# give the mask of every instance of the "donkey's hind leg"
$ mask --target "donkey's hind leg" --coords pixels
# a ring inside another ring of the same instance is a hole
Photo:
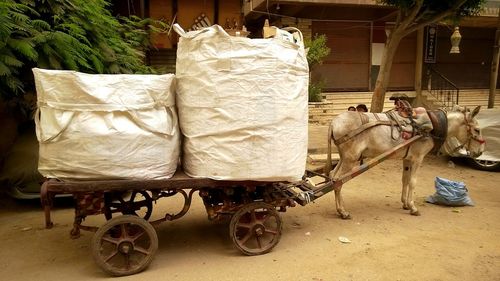
[[[332,179],[335,181],[347,173],[357,164],[357,160],[354,160],[340,152],[340,161],[336,168],[332,174]],[[336,207],[337,211],[342,219],[352,219],[351,215],[345,210],[343,197],[341,193],[342,185],[335,190],[335,195]]]
[[[338,162],[335,166],[333,170],[331,171],[330,171],[329,175],[326,175],[330,178],[334,180],[336,180],[339,169],[339,168],[342,164],[342,158],[340,158]]]
[[[335,197],[336,209],[338,213],[342,219],[351,219],[351,217],[349,213],[345,210],[344,205],[343,198],[341,192],[342,186],[341,186],[336,189],[335,190]],[[335,167],[330,173],[329,176],[333,181],[336,181],[340,178],[338,177],[341,173],[339,174],[342,168],[341,168],[344,164],[344,163],[341,156],[339,160],[339,161]]]
[[[343,187],[339,187],[339,188],[335,190],[335,194],[336,208],[338,213],[342,219],[350,219],[352,218],[350,214],[345,210],[344,205],[343,198],[341,192],[341,188]]]

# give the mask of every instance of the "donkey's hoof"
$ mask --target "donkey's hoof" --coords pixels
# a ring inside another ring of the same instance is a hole
[[[418,210],[416,211],[411,211],[410,214],[414,216],[421,216],[421,214]]]
[[[351,215],[348,213],[343,213],[345,214],[340,214],[341,219],[345,220],[349,220],[352,219]]]
[[[405,210],[410,210],[410,209],[407,205],[403,205],[402,209],[403,208]]]

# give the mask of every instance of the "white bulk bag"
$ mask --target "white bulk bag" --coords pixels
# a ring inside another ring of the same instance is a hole
[[[184,170],[191,177],[206,177],[219,180],[295,181],[301,179],[306,167],[308,132],[308,88],[309,74],[305,51],[302,42],[296,43],[288,42],[278,39],[253,39],[229,36],[220,26],[214,26],[186,33],[178,25],[173,28],[181,35],[178,45],[176,70],[177,86],[177,103],[181,130],[184,136],[182,161]]]
[[[46,178],[71,179],[168,179],[175,173],[178,162],[180,147],[180,136],[176,114],[174,90],[175,86],[173,74],[161,75],[136,75],[86,74],[73,71],[35,69],[33,71],[35,78],[39,111],[35,119],[38,140],[40,144],[38,170]]]

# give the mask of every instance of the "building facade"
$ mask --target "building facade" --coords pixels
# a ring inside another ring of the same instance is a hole
[[[323,64],[313,70],[313,79],[323,81],[327,90],[332,91],[372,91],[377,76],[385,41],[395,20],[395,9],[369,0],[297,1],[275,1],[251,0],[244,2],[244,14],[249,24],[256,24],[264,18],[270,17],[285,25],[307,21],[310,25],[310,31],[305,34],[325,34],[328,39],[328,45],[331,49],[330,55],[325,59]],[[454,30],[454,26],[443,24],[436,24],[432,38],[434,45],[433,61],[426,60],[425,56],[418,56],[419,44],[426,55],[430,44],[425,30],[421,30],[423,40],[418,40],[418,32],[409,35],[401,42],[394,59],[389,86],[389,90],[415,90],[418,68],[421,68],[424,77],[429,67],[443,75],[461,89],[480,89],[489,88],[489,81],[495,35],[498,23],[498,8],[486,8],[480,17],[464,19],[459,24],[462,37],[459,54],[450,54],[450,38]]]
[[[328,39],[327,44],[331,49],[330,55],[324,59],[323,64],[315,68],[312,73],[314,81],[322,81],[326,91],[372,91],[378,74],[384,44],[394,22],[396,9],[378,4],[371,0],[313,0],[291,1],[253,0],[136,0],[129,2],[128,11],[131,2],[139,10],[143,9],[143,15],[154,18],[177,22],[186,30],[209,24],[218,24],[226,28],[240,28],[244,25],[251,33],[250,37],[260,37],[264,19],[269,19],[272,26],[296,26],[301,30],[305,38],[309,39],[316,34],[325,34]],[[462,37],[459,54],[450,54],[450,37],[454,30],[454,26],[447,24],[439,24],[434,27],[432,37],[423,29],[403,39],[395,56],[392,69],[389,90],[417,90],[430,67],[461,89],[488,89],[489,85],[495,35],[498,23],[498,8],[485,8],[481,16],[462,20],[459,25]],[[151,52],[150,61],[151,65],[171,67],[175,62],[175,51],[178,38],[175,32],[155,37],[155,44],[158,50]],[[122,10],[127,7],[120,3]]]

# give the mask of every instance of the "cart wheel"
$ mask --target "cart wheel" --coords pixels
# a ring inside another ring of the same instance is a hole
[[[111,219],[99,228],[93,237],[91,244],[91,248],[94,259],[98,266],[106,272],[115,276],[123,276],[137,273],[145,269],[151,262],[158,247],[158,238],[154,228],[145,220],[136,216],[130,215],[124,215]]]
[[[152,213],[152,199],[150,195],[145,191],[133,191],[129,196],[123,196],[123,193],[112,193],[106,194],[105,199],[105,211],[104,213],[107,220],[111,219],[113,213],[120,212],[124,215],[133,215],[138,216],[148,221]]]
[[[230,222],[230,235],[236,247],[243,253],[247,255],[257,255],[264,254],[272,250],[273,247],[277,245],[281,237],[282,227],[282,221],[274,206],[261,202],[255,202],[244,206],[233,215]]]

